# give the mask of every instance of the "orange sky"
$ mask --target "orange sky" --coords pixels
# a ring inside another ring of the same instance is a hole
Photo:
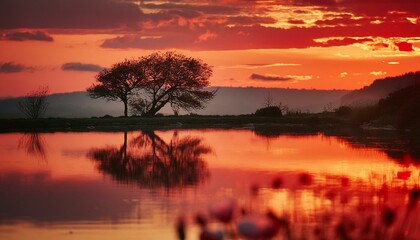
[[[271,0],[267,1],[251,0],[176,1],[56,0],[5,0],[0,2],[0,97],[22,95],[40,86],[49,86],[51,92],[67,92],[84,90],[93,83],[98,71],[126,58],[136,58],[155,51],[176,50],[190,56],[197,57],[213,66],[214,73],[211,79],[211,86],[251,86],[293,88],[339,89],[356,89],[371,83],[375,79],[419,70],[417,66],[420,61],[420,2],[411,0],[391,1],[359,0]]]

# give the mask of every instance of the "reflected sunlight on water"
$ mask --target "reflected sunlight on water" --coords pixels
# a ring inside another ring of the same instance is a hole
[[[357,239],[361,236],[370,239],[392,233],[398,235],[403,228],[406,239],[414,239],[419,236],[419,210],[417,206],[410,207],[410,191],[419,184],[420,176],[419,168],[411,162],[400,162],[391,158],[384,149],[364,147],[340,137],[328,136],[322,134],[265,136],[249,130],[208,130],[186,130],[115,132],[56,133],[24,134],[18,133],[0,134],[0,239],[177,239],[175,224],[181,213],[184,217],[187,239],[198,239],[200,228],[195,222],[196,213],[208,220],[208,226],[223,230],[226,238],[238,237],[234,224],[241,224],[243,217],[264,214],[268,209],[274,215],[286,221],[289,227],[283,224],[281,229],[289,229],[291,234],[276,234],[277,239],[305,237],[309,239],[330,239],[347,234],[348,239]],[[233,198],[236,206],[228,229],[209,215],[210,205]],[[388,228],[383,227],[383,214],[392,220]],[[391,217],[396,213],[395,222]]]

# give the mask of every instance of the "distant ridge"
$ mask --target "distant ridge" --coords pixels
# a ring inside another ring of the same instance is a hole
[[[120,111],[118,102],[107,102],[101,99],[91,99],[86,92],[71,92],[69,93],[65,93],[53,94],[48,97],[48,103],[49,103],[46,114],[46,117],[59,117],[66,118],[77,117],[77,118],[95,116],[99,113],[102,116],[106,114],[118,116]],[[18,102],[22,100],[21,96],[16,98],[9,98],[0,100],[0,118],[24,118],[23,114],[17,109]]]
[[[341,104],[350,106],[363,105],[369,105],[377,103],[380,99],[386,97],[391,93],[398,90],[414,84],[420,84],[420,71],[415,72],[410,72],[403,75],[393,77],[389,77],[382,79],[375,80],[371,85],[361,88],[362,89],[352,91],[341,98]]]
[[[208,103],[207,108],[194,112],[203,115],[229,115],[252,114],[259,108],[264,106],[265,99],[269,92],[273,100],[273,105],[281,103],[288,106],[292,110],[298,110],[304,112],[320,112],[339,105],[341,97],[350,91],[346,90],[313,90],[293,89],[271,88],[258,88],[250,87],[246,88],[228,87],[220,87],[214,99]],[[88,96],[86,92],[74,92],[72,93],[52,94],[49,98],[49,106],[46,113],[46,117],[78,118],[82,117],[105,116],[103,115],[119,116],[123,115],[123,106],[121,102],[107,102],[102,99],[93,99]],[[17,109],[17,102],[23,98],[8,98],[0,100],[0,118],[22,118],[23,116]],[[174,114],[169,106],[165,106],[160,112],[166,115]],[[187,114],[181,111],[180,114]]]

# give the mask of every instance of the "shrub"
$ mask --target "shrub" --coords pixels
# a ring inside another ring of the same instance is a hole
[[[282,113],[280,108],[276,106],[268,106],[270,107],[266,107],[258,109],[255,113],[256,116],[275,117],[279,117],[282,116]]]
[[[340,107],[334,110],[334,113],[338,116],[342,117],[346,117],[349,116],[352,111],[352,108],[348,106],[340,106]]]

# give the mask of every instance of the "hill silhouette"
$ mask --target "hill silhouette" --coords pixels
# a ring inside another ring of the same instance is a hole
[[[399,128],[420,128],[420,111],[419,113],[420,105],[420,83],[402,89],[389,94],[389,96],[385,98],[380,100],[377,106],[379,116],[383,117],[390,118],[395,126]]]
[[[304,112],[320,112],[324,110],[326,106],[331,107],[335,107],[339,105],[341,97],[350,91],[344,90],[311,90],[293,89],[271,88],[251,88],[221,87],[213,100],[209,102],[206,108],[195,112],[195,113],[205,115],[229,115],[252,114],[258,109],[264,106],[264,102],[268,92],[272,96],[274,106],[280,102],[284,105],[288,106],[290,110],[298,110]],[[123,115],[123,107],[121,102],[108,102],[102,99],[93,99],[88,96],[86,92],[75,92],[71,93],[53,94],[48,98],[49,106],[46,113],[46,117],[52,117],[73,118],[99,116],[109,115],[114,116],[119,116]],[[17,103],[22,98],[10,98],[6,99],[0,99],[0,118],[20,118],[25,117],[17,110]],[[168,115],[173,113],[169,106],[165,106],[160,112],[164,114]],[[187,114],[181,111],[180,114]]]
[[[381,99],[393,92],[411,85],[420,84],[420,72],[420,71],[407,73],[403,75],[381,79],[376,80],[370,85],[354,91],[348,93],[341,98],[341,104],[349,106],[360,106],[376,104]]]

